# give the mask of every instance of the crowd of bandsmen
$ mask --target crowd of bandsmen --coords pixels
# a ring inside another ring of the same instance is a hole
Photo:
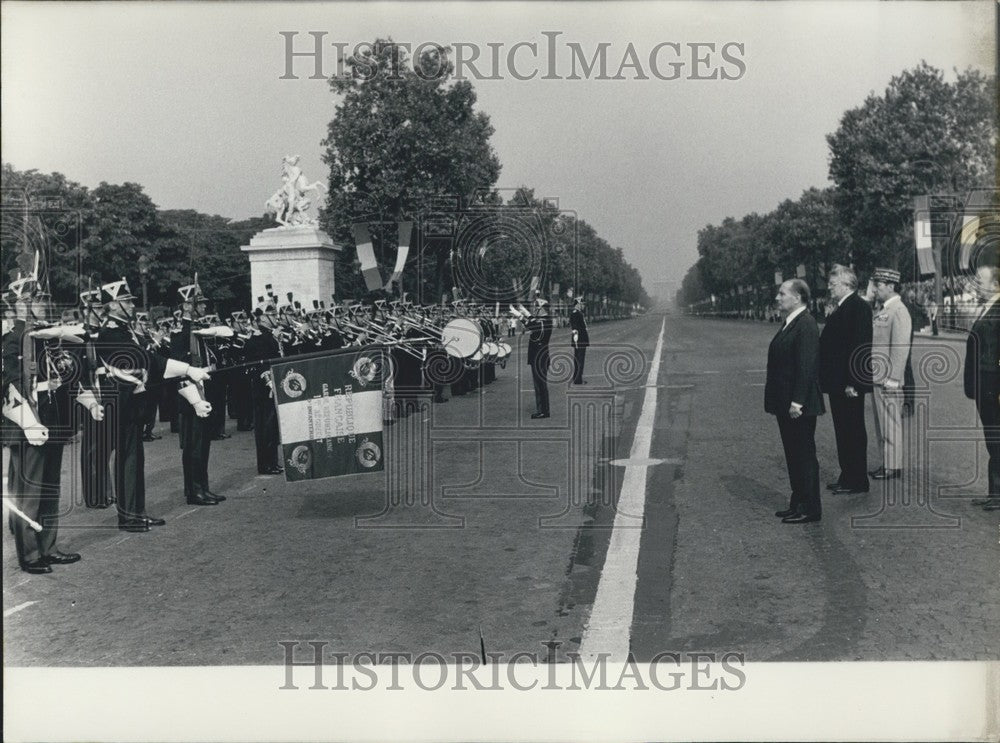
[[[225,320],[208,312],[210,303],[196,282],[179,289],[180,305],[171,315],[154,319],[139,311],[125,278],[81,294],[79,307],[58,312],[35,278],[17,278],[3,295],[3,398],[2,439],[11,454],[4,492],[21,568],[30,573],[50,573],[52,565],[76,562],[81,556],[58,551],[56,541],[64,444],[79,437],[82,500],[88,508],[116,508],[118,529],[136,534],[166,523],[146,511],[143,443],[160,438],[155,432],[157,417],[179,436],[185,501],[195,506],[214,506],[227,499],[209,486],[210,442],[225,437],[227,411],[233,413],[239,430],[254,430],[259,475],[281,475],[277,413],[273,398],[269,360],[372,344],[385,345],[393,360],[392,388],[387,396],[386,424],[412,413],[421,399],[445,403],[450,395],[465,395],[493,382],[510,349],[501,339],[518,329],[529,334],[528,356],[536,393],[536,417],[548,417],[548,344],[553,322],[545,300],[537,296],[531,312],[519,305],[510,307],[511,322],[492,309],[459,300],[448,306],[417,306],[405,300],[326,304],[319,301],[308,311],[289,293],[285,302],[268,288],[251,312],[235,312]],[[483,342],[473,358],[460,358],[442,346],[442,329],[455,318],[467,318],[479,328]],[[581,383],[587,339],[581,301],[569,317],[577,362],[575,381]]]

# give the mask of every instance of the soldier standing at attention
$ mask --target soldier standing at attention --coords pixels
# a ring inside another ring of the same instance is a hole
[[[574,307],[569,318],[572,335],[571,343],[574,353],[574,374],[573,385],[587,384],[583,379],[583,375],[586,353],[589,343],[589,337],[584,312],[584,300],[579,296],[574,299]]]
[[[912,324],[910,314],[899,296],[900,273],[894,269],[876,268],[873,277],[876,298],[882,306],[873,316],[872,365],[876,432],[883,454],[883,466],[869,473],[873,479],[886,480],[899,478],[902,474],[904,451],[902,413],[906,363],[910,353]]]

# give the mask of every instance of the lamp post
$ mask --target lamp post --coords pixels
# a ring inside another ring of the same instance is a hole
[[[144,254],[141,254],[138,261],[141,281],[142,295],[142,301],[143,311],[148,311],[148,301],[147,286],[150,264],[150,260],[148,256]]]

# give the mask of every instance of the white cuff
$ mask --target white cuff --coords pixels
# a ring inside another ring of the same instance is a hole
[[[179,394],[193,406],[197,403],[203,401],[197,386],[193,384],[189,384],[180,387]]]
[[[175,359],[167,359],[164,375],[164,379],[170,379],[182,377],[186,375],[190,367],[190,365]]]

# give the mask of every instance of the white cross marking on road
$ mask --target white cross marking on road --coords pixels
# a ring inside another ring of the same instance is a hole
[[[579,654],[582,659],[593,660],[602,655],[612,662],[623,662],[627,660],[630,645],[630,632],[634,609],[635,592],[638,578],[637,567],[645,503],[648,466],[639,464],[625,467],[615,520],[591,615],[582,639]],[[629,457],[630,460],[649,460],[658,391],[656,385],[662,352],[665,327],[665,319],[661,327],[647,379],[644,399]]]

